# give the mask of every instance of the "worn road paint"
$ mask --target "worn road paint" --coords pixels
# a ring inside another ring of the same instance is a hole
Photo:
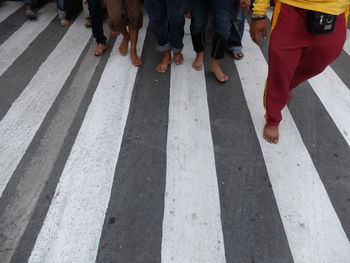
[[[0,23],[3,21],[13,13],[20,8],[23,4],[22,2],[6,1],[7,2],[3,2],[0,8]]]
[[[247,102],[262,150],[273,189],[284,226],[295,263],[304,263],[333,262],[347,263],[350,256],[350,244],[319,176],[290,113],[286,107],[283,113],[283,120],[280,126],[280,142],[276,145],[267,143],[262,137],[264,122],[264,115],[263,100],[264,84],[267,74],[267,67],[265,59],[260,50],[251,40],[249,34],[249,25],[246,23],[246,31],[243,38],[246,54],[244,60],[236,63]],[[259,65],[259,71],[252,70],[251,65]]]
[[[117,50],[121,41],[119,37],[115,45],[94,95],[58,185],[48,213],[33,250],[29,262],[95,262],[105,215],[107,209],[116,166],[129,109],[130,102],[137,70],[131,63],[129,56],[121,56]],[[146,20],[145,25],[140,31],[138,45],[139,53],[142,48],[147,26]]]
[[[23,24],[23,26],[16,31],[13,35],[0,46],[0,75],[2,75],[12,64],[27,48],[35,39],[50,23],[54,19],[56,15],[56,9],[54,8],[54,4],[48,4],[42,8],[38,12],[38,18],[35,20],[29,20]]]
[[[84,28],[84,19],[81,14],[72,25],[61,41],[47,59],[40,67],[38,71],[31,81],[9,110],[0,123],[0,198],[10,178],[40,126],[51,106],[71,72],[88,41],[91,36],[91,30]]]
[[[184,48],[183,52],[185,59],[184,64],[177,66],[172,63],[171,73],[167,151],[167,167],[165,201],[161,258],[163,262],[225,262],[225,254],[221,220],[220,204],[213,146],[210,123],[204,69],[200,72],[196,71],[191,67],[195,54],[192,49],[190,35],[186,34],[184,40]]]

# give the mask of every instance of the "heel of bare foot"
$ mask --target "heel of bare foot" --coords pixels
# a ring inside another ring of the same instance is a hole
[[[203,52],[199,52],[201,53],[197,53],[196,56],[195,60],[193,62],[192,66],[195,70],[200,71],[202,70],[203,66],[203,56],[204,58]]]
[[[166,73],[168,69],[169,66],[172,62],[170,54],[170,51],[166,51],[162,53],[164,54],[163,55],[161,63],[156,67],[156,71],[162,74]]]
[[[60,21],[61,26],[65,26],[64,27],[69,25],[69,21],[65,18],[61,18]]]
[[[96,48],[93,52],[94,55],[96,56],[100,56],[104,53],[107,48],[108,47],[104,44],[100,43],[101,44],[97,44]]]
[[[182,54],[183,53],[175,53],[174,56],[174,62],[176,65],[180,65],[183,64],[184,60],[184,58]]]
[[[219,64],[215,62],[214,62],[211,67],[211,71],[215,76],[217,80],[221,83],[223,83],[227,81],[228,81],[228,76],[224,74]]]
[[[263,133],[263,137],[266,141],[270,143],[277,144],[279,140],[279,133],[278,126],[274,126],[266,124],[265,124]]]
[[[125,37],[124,37],[119,47],[119,52],[122,56],[126,56],[128,54],[128,50],[129,38]]]
[[[133,65],[135,66],[139,66],[142,65],[142,60],[138,57],[136,52],[131,52],[130,55],[131,60]]]

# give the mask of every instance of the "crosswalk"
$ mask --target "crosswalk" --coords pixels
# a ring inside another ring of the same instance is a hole
[[[205,71],[194,71],[191,64],[194,57],[187,19],[183,53],[186,61],[180,66],[171,65],[171,69],[162,76],[153,70],[160,56],[154,49],[154,36],[148,27],[147,15],[139,35],[138,50],[145,63],[139,68],[131,66],[128,56],[119,56],[120,38],[108,40],[109,51],[99,58],[90,55],[95,44],[81,14],[76,17],[34,73],[29,71],[28,82],[21,78],[13,79],[13,95],[4,93],[6,76],[19,75],[17,61],[23,61],[25,67],[29,67],[35,62],[23,58],[43,32],[54,34],[56,11],[51,3],[39,9],[39,20],[24,22],[0,46],[0,93],[5,97],[0,100],[0,175],[0,262],[160,262],[199,263],[206,262],[249,263],[253,262],[300,263],[350,263],[350,101],[349,78],[340,77],[337,67],[330,66],[323,73],[300,86],[295,92],[293,101],[284,109],[279,145],[267,144],[261,136],[264,123],[262,99],[264,84],[267,73],[266,49],[257,47],[249,38],[249,26],[246,22],[244,40],[245,58],[234,63],[228,55],[222,62],[230,79],[226,84],[219,84],[209,72],[210,50],[206,51]],[[18,2],[6,1],[0,9],[0,25],[8,23],[22,5]],[[350,59],[349,38],[338,64]],[[46,43],[39,40],[38,45],[44,49]]]

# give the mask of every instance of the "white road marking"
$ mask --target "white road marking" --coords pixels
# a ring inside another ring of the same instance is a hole
[[[17,31],[0,46],[0,75],[2,75],[12,64],[27,48],[35,39],[50,23],[56,15],[56,10],[53,3],[49,3],[38,11],[38,18],[35,20],[29,20],[22,25]]]
[[[180,263],[199,262],[225,262],[225,253],[220,213],[220,204],[213,146],[209,116],[205,77],[203,71],[197,72],[191,67],[195,54],[192,49],[190,35],[186,34],[184,40],[184,48],[183,52],[185,59],[184,65],[171,67],[170,99],[169,110],[169,120],[167,146],[167,163],[166,186],[161,258],[163,262],[176,262]]]
[[[317,95],[320,99],[325,108],[331,117],[341,133],[350,147],[350,120],[349,116],[350,112],[350,91],[348,87],[347,87],[333,70],[331,67],[327,67],[325,71],[319,75],[309,80],[309,82]]]
[[[84,18],[80,15],[62,39],[55,49],[41,66],[36,74],[28,85],[11,107],[0,123],[0,198],[13,173],[40,126],[51,106],[71,72],[88,41],[91,36],[91,30],[84,28]]]
[[[326,263],[331,262],[348,263],[350,256],[350,244],[340,222],[322,182],[314,166],[311,158],[288,109],[284,108],[283,115],[284,119],[280,126],[280,141],[278,145],[273,145],[266,142],[262,137],[264,122],[263,94],[265,81],[267,74],[267,67],[266,62],[259,48],[249,38],[249,25],[246,23],[246,30],[243,39],[246,52],[245,59],[236,63],[241,80],[244,92],[251,115],[262,150],[268,172],[286,233],[295,263]],[[252,65],[259,65],[259,70],[252,70]]]
[[[0,23],[3,21],[20,8],[23,4],[22,2],[6,1],[4,2],[3,2],[0,8]]]
[[[343,48],[346,53],[350,56],[350,31],[348,28],[347,31],[347,37]]]
[[[45,221],[28,262],[95,262],[101,233],[110,196],[117,162],[128,113],[137,70],[131,63],[128,56],[119,56],[118,49],[121,39],[118,38],[94,95],[61,177]],[[139,53],[141,52],[147,27],[147,20],[140,32],[138,46]]]
[[[350,110],[350,92],[349,88],[345,85],[339,77],[334,71],[331,67],[327,67],[326,70],[317,76],[309,80],[309,82],[313,89],[332,118],[341,133],[346,141],[350,146],[350,120],[349,116]],[[348,36],[344,49],[350,56],[350,34],[348,29]],[[267,16],[271,19],[273,11],[270,8],[267,12]]]

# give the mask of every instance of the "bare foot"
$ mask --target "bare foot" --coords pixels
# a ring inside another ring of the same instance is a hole
[[[193,18],[192,17],[191,12],[190,10],[187,10],[185,14],[185,17],[189,19]]]
[[[266,141],[270,143],[277,144],[279,139],[279,133],[278,126],[274,126],[266,124],[265,124],[263,133],[263,137]]]
[[[239,50],[234,50],[232,51],[232,55],[235,60],[241,60],[244,56],[244,54],[241,49],[237,49]]]
[[[99,56],[103,54],[107,48],[108,47],[104,44],[103,44],[99,43],[101,44],[97,44],[96,48],[93,52],[93,53],[95,56]]]
[[[175,53],[174,56],[174,61],[176,65],[178,65],[183,64],[184,60],[184,58],[182,54],[183,53]]]
[[[172,62],[171,60],[170,51],[167,51],[163,52],[163,57],[161,62],[156,68],[157,71],[162,74],[167,72],[169,66]]]
[[[112,31],[110,32],[110,36],[114,38],[119,36],[120,34],[120,32],[116,32]]]
[[[128,37],[124,37],[119,47],[119,52],[122,56],[126,56],[128,52],[129,37],[128,39]]]
[[[68,26],[69,25],[69,21],[65,18],[61,18],[60,21],[61,26]]]
[[[213,62],[211,66],[211,71],[215,76],[219,82],[223,83],[227,81],[228,80],[228,76],[224,74],[220,66],[220,61],[218,60],[213,60]]]
[[[200,71],[201,71],[203,67],[203,63],[204,53],[202,52],[198,53],[197,52],[195,60],[193,62],[192,66],[195,70]]]
[[[133,65],[135,66],[139,66],[142,65],[142,60],[138,57],[136,52],[131,52],[130,55],[131,60]]]
[[[90,28],[92,25],[91,19],[89,18],[87,18],[85,24],[86,27]]]

